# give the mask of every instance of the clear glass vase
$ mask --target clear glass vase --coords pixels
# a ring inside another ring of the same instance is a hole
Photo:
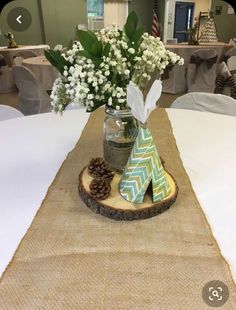
[[[135,141],[138,134],[138,123],[136,119],[132,115],[130,110],[115,110],[111,108],[105,108],[106,114],[104,122],[104,140],[103,144],[104,150],[104,158],[109,164],[113,169],[120,171],[125,167]]]

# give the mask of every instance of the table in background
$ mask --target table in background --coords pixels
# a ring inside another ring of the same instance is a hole
[[[89,116],[83,109],[68,111],[62,116],[48,113],[24,117],[0,122],[1,141],[0,166],[0,276],[11,259],[22,238],[29,227],[48,190],[68,152],[73,149],[80,136]],[[236,211],[235,179],[236,171],[236,144],[236,117],[227,116],[218,114],[177,109],[167,109],[168,116],[170,121],[183,164],[189,177],[198,200],[207,218],[213,233],[218,242],[221,252],[230,264],[232,273],[236,281],[236,229],[235,225]]]
[[[233,47],[231,44],[221,43],[220,41],[215,43],[202,43],[198,45],[189,45],[185,43],[173,44],[166,44],[165,47],[172,52],[173,52],[184,58],[184,66],[176,66],[171,70],[169,79],[163,81],[163,93],[169,93],[174,94],[187,91],[187,85],[186,72],[192,53],[200,49],[210,49],[214,48],[217,52],[218,58],[222,55],[228,50]]]
[[[18,48],[14,48],[0,47],[0,54],[2,54],[5,60],[10,68],[12,65],[13,59],[16,55],[18,52],[27,51],[32,51],[38,55],[39,56],[45,55],[44,54],[44,50],[49,49],[49,46],[44,44],[40,45],[29,45],[21,46],[21,44]]]
[[[22,65],[26,67],[32,71],[40,83],[43,89],[47,91],[53,90],[52,89],[52,87],[54,82],[58,76],[58,72],[49,62],[45,57],[46,56],[37,56],[39,57],[34,57],[25,59],[23,60]]]

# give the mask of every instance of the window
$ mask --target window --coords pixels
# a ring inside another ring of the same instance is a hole
[[[104,0],[87,0],[87,7],[88,17],[103,17],[104,13]]]

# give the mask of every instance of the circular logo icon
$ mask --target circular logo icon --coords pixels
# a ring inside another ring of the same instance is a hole
[[[229,291],[227,285],[223,282],[218,280],[215,280],[208,282],[204,287],[202,291],[202,297],[205,302],[208,306],[215,307],[220,307],[224,305],[227,301],[229,297]]]
[[[18,32],[20,32],[24,31],[28,28],[29,28],[32,22],[32,17],[29,11],[23,7],[15,7],[8,13],[7,18],[7,22],[10,28]]]

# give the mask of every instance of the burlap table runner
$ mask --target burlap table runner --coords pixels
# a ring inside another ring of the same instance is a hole
[[[103,111],[99,110],[92,114],[75,149],[69,154],[49,189],[46,197],[33,222],[1,280],[0,289],[0,310],[33,309],[145,309],[209,309],[202,299],[202,289],[206,283],[212,280],[220,280],[227,284],[230,292],[229,300],[221,309],[236,309],[235,287],[227,264],[222,257],[194,193],[179,156],[166,111],[159,109],[152,114],[149,126],[168,170],[175,176],[180,189],[176,203],[166,212],[151,219],[129,222],[118,222],[96,214],[86,207],[79,197],[77,190],[78,174],[91,157],[102,155],[102,139]]]

